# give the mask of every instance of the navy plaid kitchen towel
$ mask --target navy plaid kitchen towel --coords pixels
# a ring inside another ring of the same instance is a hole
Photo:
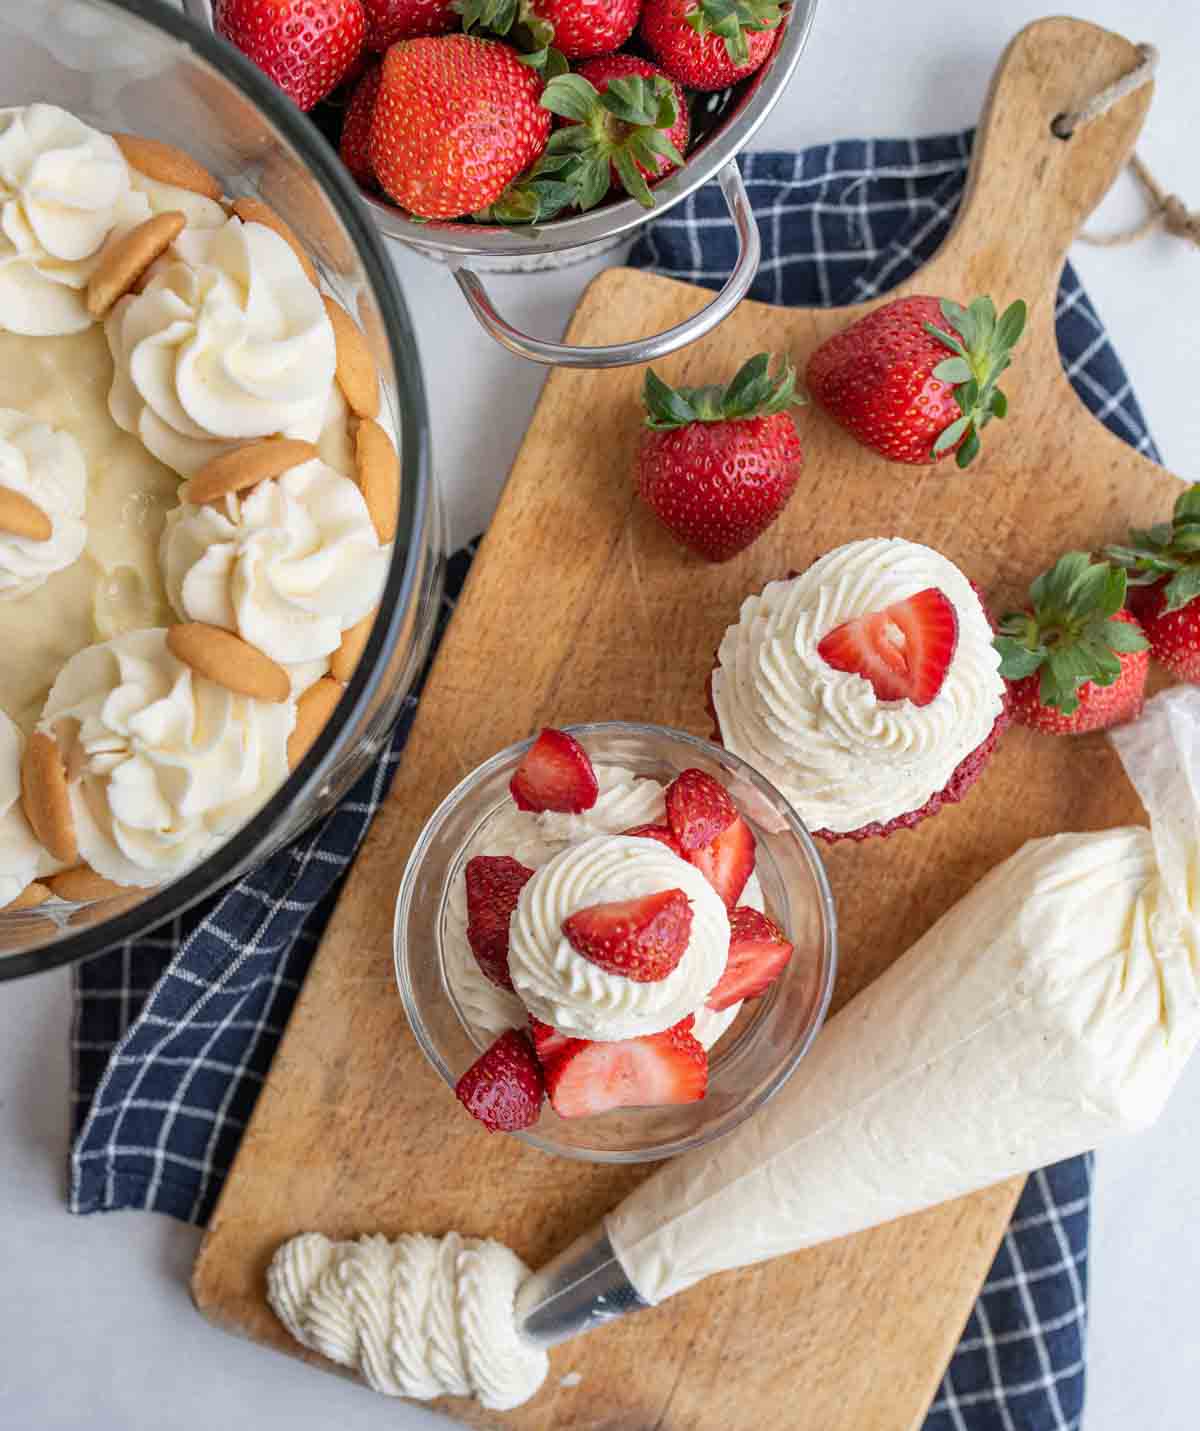
[[[71,1160],[70,1207],[76,1213],[141,1207],[202,1224],[210,1213],[350,861],[391,781],[416,706],[413,694],[385,758],[362,778],[337,811],[250,876],[152,934],[76,968],[73,1096],[76,1137]],[[743,157],[743,171],[763,235],[764,256],[752,296],[782,305],[843,305],[881,293],[913,272],[944,238],[962,195],[972,135],[968,132],[913,141],[859,141]],[[1069,1431],[1079,1426],[1083,1396],[1090,1157],[1068,1160],[1032,1176],[926,1423],[925,1431]],[[1158,457],[1129,384],[1096,314],[1069,267],[1058,295],[1057,326],[1063,364],[1082,399],[1114,432],[1151,457]],[[710,184],[644,231],[630,262],[714,288],[732,268],[736,239],[718,190]],[[453,558],[447,601],[451,605],[471,559],[471,547]]]

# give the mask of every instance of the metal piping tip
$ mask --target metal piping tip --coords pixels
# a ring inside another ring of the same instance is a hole
[[[649,1305],[638,1295],[614,1251],[602,1224],[582,1235],[541,1270],[531,1275],[516,1292],[515,1312],[518,1331],[526,1340],[543,1347],[552,1346]]]

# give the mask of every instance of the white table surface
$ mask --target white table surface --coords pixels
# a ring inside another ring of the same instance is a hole
[[[413,1407],[395,1405],[222,1334],[193,1312],[185,1285],[199,1233],[145,1213],[71,1218],[63,1204],[68,1088],[69,980],[60,972],[0,987],[0,1424],[14,1430],[211,1431],[216,1427],[429,1429],[447,1423]],[[1200,1361],[1194,1301],[1200,1270],[1195,1214],[1200,1198],[1200,1069],[1195,1066],[1156,1130],[1107,1149],[1099,1159],[1093,1235],[1090,1391],[1084,1431],[1191,1431]],[[1046,0],[966,7],[958,0],[824,0],[801,71],[757,140],[760,147],[794,147],[838,137],[920,134],[973,123],[994,63],[1011,33],[1049,7]],[[448,274],[414,255],[396,254],[413,311],[430,388],[436,461],[457,541],[487,522],[544,376],[492,346],[465,313]],[[1134,248],[1104,251],[1078,246],[1072,255],[1120,349],[1169,465],[1200,478],[1200,404],[1194,399],[1200,362],[1200,254],[1159,236]],[[1173,0],[1080,0],[1086,17],[1159,45],[1165,57],[1142,151],[1163,181],[1200,205],[1200,150],[1192,147],[1200,113],[1194,70],[1200,53],[1200,8]],[[531,279],[490,279],[504,310],[544,335],[559,332],[595,264]],[[1096,227],[1116,227],[1139,212],[1132,182],[1125,180],[1103,205]]]

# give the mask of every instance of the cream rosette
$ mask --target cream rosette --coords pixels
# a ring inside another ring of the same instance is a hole
[[[38,727],[55,736],[67,768],[80,857],[100,874],[122,885],[153,886],[182,872],[209,854],[263,805],[288,775],[287,741],[295,720],[294,703],[267,704],[234,693],[194,673],[168,650],[164,629],[134,631],[80,651],[67,662],[52,685]]]

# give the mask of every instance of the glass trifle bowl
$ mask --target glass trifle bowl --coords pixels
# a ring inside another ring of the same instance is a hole
[[[381,601],[361,655],[320,735],[271,797],[203,859],[157,887],[82,902],[58,898],[33,909],[0,911],[0,981],[89,957],[160,924],[263,860],[337,802],[387,742],[390,728],[424,663],[439,609],[446,544],[430,467],[425,396],[414,336],[391,263],[354,185],[320,133],[257,67],[161,0],[43,0],[39,3],[0,6],[0,108],[42,103],[61,107],[99,131],[137,135],[181,148],[216,178],[227,199],[260,199],[290,226],[319,273],[320,288],[357,320],[378,373],[382,422],[396,435],[400,469],[399,511]]]
[[[544,1151],[581,1160],[620,1163],[662,1159],[709,1142],[732,1130],[781,1088],[810,1047],[828,1008],[836,971],[836,916],[824,869],[812,839],[785,798],[747,763],[705,740],[663,727],[621,721],[566,727],[589,755],[605,790],[605,772],[619,770],[666,785],[685,769],[699,769],[725,786],[756,838],[756,875],[765,910],[795,945],[792,957],[762,998],[747,1001],[709,1050],[709,1080],[705,1098],[689,1104],[619,1109],[578,1118],[562,1118],[546,1102],[536,1125],[513,1135]],[[512,852],[489,846],[489,833],[499,833],[515,808],[508,784],[532,742],[527,740],[501,751],[468,775],[443,801],[424,828],[409,858],[397,900],[394,929],[395,972],[406,1013],[420,1048],[451,1089],[505,1025],[525,1022],[516,998],[463,973],[463,891],[465,865],[475,854]],[[627,818],[628,808],[612,814],[613,834],[641,821]],[[448,1090],[446,1117],[469,1117]]]

